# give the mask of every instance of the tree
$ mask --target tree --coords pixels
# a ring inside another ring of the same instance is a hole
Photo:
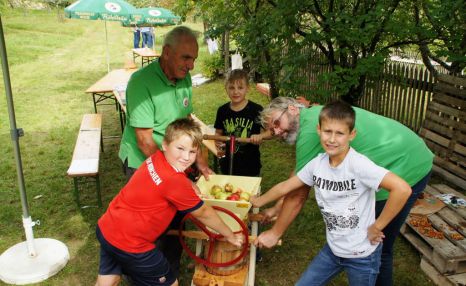
[[[419,49],[421,53],[423,61],[427,68],[435,75],[438,73],[434,65],[432,65],[431,61],[437,62],[451,74],[459,74],[465,69],[466,65],[466,2],[463,0],[419,0],[414,8],[414,12],[417,29],[416,35],[419,41]]]
[[[421,44],[432,51],[433,43],[445,46],[446,39],[439,42],[440,33],[421,33],[422,27],[428,27],[427,11],[438,16],[437,24],[441,23],[439,15],[448,15],[444,10],[460,5],[445,7],[439,4],[446,2],[441,0],[417,0],[425,4],[423,8],[424,13],[416,13],[416,2],[405,0],[290,0],[286,1],[270,0],[248,0],[214,1],[202,0],[196,1],[178,0],[177,5],[187,7],[194,7],[203,14],[213,29],[218,32],[229,30],[235,42],[270,83],[272,98],[280,94],[289,95],[301,95],[304,91],[299,88],[308,79],[298,75],[297,70],[307,66],[314,56],[309,47],[317,48],[325,57],[319,64],[329,66],[329,71],[324,73],[313,87],[310,96],[317,94],[327,95],[336,93],[349,103],[355,104],[362,95],[367,79],[381,71],[391,49]],[[459,17],[456,23],[464,28],[464,17]],[[457,0],[445,0],[454,3],[465,2]],[[454,23],[448,25],[453,32]],[[457,9],[460,13],[464,13],[465,9]],[[459,37],[464,37],[465,33],[461,32]],[[436,54],[430,54],[431,59]]]
[[[138,8],[155,7],[161,7],[169,9],[172,7],[173,7],[175,0],[128,0],[128,2]]]
[[[69,5],[74,1],[71,0],[42,0],[41,2],[48,6],[51,9],[55,9],[57,13],[57,18],[59,21],[63,21],[63,9]]]

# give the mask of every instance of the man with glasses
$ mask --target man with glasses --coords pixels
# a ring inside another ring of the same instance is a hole
[[[359,108],[354,108],[356,115],[356,126],[357,134],[351,144],[354,149],[366,156],[375,163],[391,171],[409,183],[412,189],[412,194],[401,211],[383,231],[385,236],[382,253],[382,263],[376,285],[393,285],[392,274],[393,246],[395,239],[411,208],[418,197],[423,191],[429,180],[433,161],[433,155],[421,138],[407,127],[396,121]],[[318,119],[322,106],[314,106],[307,108],[293,98],[277,97],[261,112],[261,121],[265,129],[269,129],[274,135],[279,137],[291,144],[296,144],[296,161],[295,172],[299,171],[311,160],[324,151],[321,146],[317,131]],[[271,229],[260,234],[255,243],[269,248],[274,246],[300,211],[308,195],[310,189],[306,187],[289,194],[273,207],[263,211],[266,221],[277,218]],[[379,216],[388,198],[388,191],[382,190],[377,193],[376,201],[376,216]]]

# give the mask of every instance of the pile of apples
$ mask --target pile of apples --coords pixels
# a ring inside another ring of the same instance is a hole
[[[232,184],[228,183],[222,188],[221,186],[217,185],[213,185],[210,191],[210,195],[214,197],[216,199],[221,200],[242,201],[249,202],[251,195],[249,192],[245,191],[240,188],[234,188]]]

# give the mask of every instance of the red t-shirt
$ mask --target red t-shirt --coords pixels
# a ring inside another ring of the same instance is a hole
[[[155,241],[167,228],[177,210],[188,213],[193,211],[202,206],[203,202],[196,194],[192,187],[192,183],[183,172],[177,171],[169,164],[161,151],[157,151],[154,155],[146,159],[128,182],[110,204],[106,212],[98,221],[99,228],[107,241],[114,246],[124,251],[132,253],[139,253],[146,252],[155,248]]]

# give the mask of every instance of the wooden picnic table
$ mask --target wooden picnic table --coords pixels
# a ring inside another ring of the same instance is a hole
[[[117,69],[110,72],[96,82],[84,92],[92,94],[95,114],[97,111],[97,105],[110,105],[107,103],[100,103],[108,99],[115,100],[110,104],[115,104],[118,111],[118,105],[114,96],[112,92],[120,86],[125,86],[129,80],[130,76],[138,69]]]
[[[161,57],[160,56],[160,54],[149,48],[134,48],[136,49],[132,49],[133,57],[133,59],[134,63],[137,57],[141,57],[141,65],[144,66],[144,64],[148,64],[150,63],[157,58]]]

